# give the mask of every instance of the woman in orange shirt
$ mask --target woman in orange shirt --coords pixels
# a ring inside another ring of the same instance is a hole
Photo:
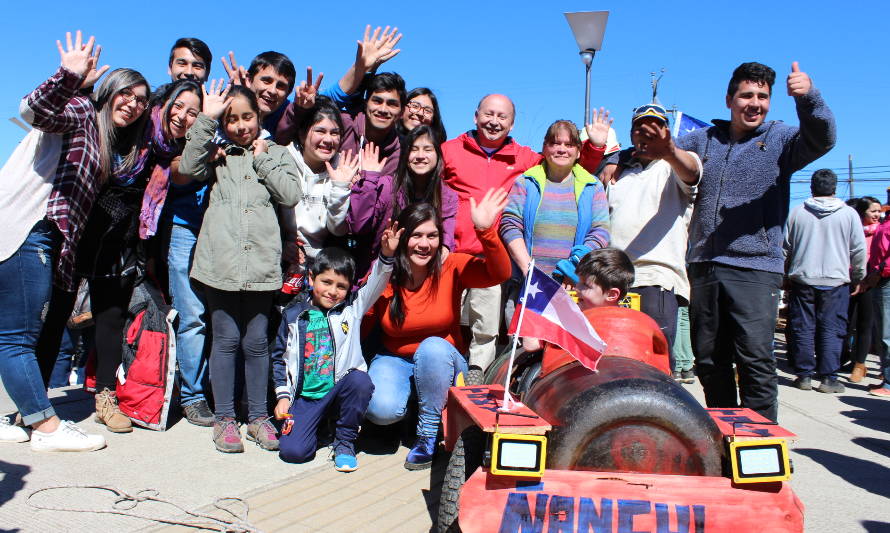
[[[370,312],[381,325],[383,350],[372,358],[368,372],[375,387],[366,416],[375,424],[390,425],[405,417],[413,383],[416,389],[419,412],[416,443],[407,456],[405,467],[412,470],[430,467],[434,453],[438,428],[448,389],[459,374],[468,370],[463,353],[467,349],[460,332],[460,300],[463,289],[490,287],[506,281],[511,273],[510,258],[498,235],[496,222],[507,203],[507,191],[491,189],[478,204],[471,198],[471,217],[484,251],[481,257],[453,252],[443,259],[442,222],[437,210],[428,204],[414,204],[401,211],[397,226],[404,229],[396,254],[391,281]]]

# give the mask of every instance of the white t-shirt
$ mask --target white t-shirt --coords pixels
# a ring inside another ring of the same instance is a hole
[[[635,269],[634,287],[649,286],[660,286],[689,300],[690,289],[686,271],[686,258],[689,222],[691,218],[696,187],[683,182],[665,160],[654,160],[644,167],[639,164],[623,169],[618,180],[607,188],[611,223],[611,246],[624,250],[633,262]],[[692,153],[697,163],[701,175],[701,162],[697,155]]]

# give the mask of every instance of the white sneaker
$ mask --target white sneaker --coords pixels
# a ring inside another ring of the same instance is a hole
[[[62,420],[57,430],[51,433],[44,433],[36,430],[32,431],[31,450],[41,452],[71,452],[94,451],[105,447],[106,443],[104,437],[100,435],[88,434],[72,422],[67,420]]]
[[[0,416],[0,442],[20,443],[30,441],[30,437],[28,433],[23,427],[15,425],[12,417]]]

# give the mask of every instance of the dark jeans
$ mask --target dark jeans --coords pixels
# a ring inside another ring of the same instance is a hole
[[[78,291],[70,292],[62,290],[54,286],[52,292],[49,308],[37,342],[36,355],[44,383],[48,387],[64,385],[55,385],[51,384],[51,378],[59,356],[62,354],[62,342],[70,343],[70,338],[66,340],[65,337],[70,335],[67,331],[67,322],[72,312]]]
[[[270,364],[268,346],[267,327],[273,301],[273,292],[223,291],[206,287],[205,293],[210,311],[212,330],[212,345],[209,363],[212,389],[215,403],[215,414],[217,418],[235,417],[234,404],[236,365],[240,346],[244,357],[245,390],[248,402],[248,414],[249,420],[267,416],[267,396]]]
[[[131,298],[136,279],[134,275],[122,277],[98,278],[89,280],[91,309],[95,323],[96,375],[96,390],[101,391],[106,388],[115,391],[117,382],[116,373],[122,361],[122,348],[129,303]]]
[[[836,376],[840,366],[840,356],[844,338],[847,330],[847,313],[849,302],[850,289],[848,284],[830,288],[821,289],[792,281],[789,302],[788,348],[789,360],[796,376],[815,376],[821,379]]]
[[[844,350],[842,353],[841,362],[842,366],[846,360],[855,363],[865,363],[875,339],[880,339],[879,327],[880,311],[876,288],[855,296],[851,296],[848,311],[848,319],[847,338],[844,343]]]
[[[640,310],[652,318],[657,324],[667,339],[671,369],[675,369],[675,361],[672,348],[676,339],[678,310],[678,300],[673,290],[667,290],[659,286],[644,286],[631,288],[630,291],[640,295]]]
[[[782,278],[780,274],[732,267],[709,262],[691,264],[688,271],[692,289],[690,308],[691,333],[697,374],[703,386],[707,407],[738,407],[733,367],[735,362],[739,376],[739,395],[743,406],[751,409],[772,420],[777,420],[778,381],[773,346],[779,294]]]
[[[337,382],[331,390],[323,397],[315,400],[299,397],[292,403],[289,411],[293,416],[294,424],[290,434],[280,436],[280,458],[286,462],[301,463],[310,461],[315,457],[317,446],[317,429],[322,418],[330,411],[336,413],[336,420],[334,450],[335,454],[344,453],[354,454],[354,443],[358,436],[359,427],[369,404],[374,387],[367,373],[354,369]]]

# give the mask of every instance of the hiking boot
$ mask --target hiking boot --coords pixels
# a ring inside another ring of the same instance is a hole
[[[247,431],[247,439],[254,442],[263,449],[271,451],[279,450],[279,441],[276,429],[268,417],[262,417],[253,420],[248,424]]]
[[[34,430],[31,435],[31,450],[39,452],[82,452],[98,450],[106,446],[105,438],[100,435],[88,434],[69,420],[62,420],[54,432],[46,433]]]
[[[100,392],[95,395],[96,405],[95,421],[105,425],[109,431],[117,433],[123,433],[132,432],[132,421],[120,411],[115,391],[105,388]]]
[[[879,386],[871,388],[868,391],[869,395],[877,396],[879,397],[890,398],[890,390],[883,385],[879,385]]]
[[[30,437],[27,431],[23,427],[19,426],[14,423],[14,417],[0,416],[0,442],[20,443],[29,441]]]
[[[837,378],[832,376],[833,377],[827,377],[824,379],[816,390],[821,393],[825,393],[832,394],[841,393],[845,391],[845,387]]]
[[[183,415],[188,422],[194,425],[206,427],[210,427],[214,425],[215,419],[213,414],[209,408],[206,400],[201,400],[197,401],[183,407]]]
[[[799,376],[793,381],[793,386],[801,390],[812,390],[812,381],[810,376]]]
[[[867,366],[863,363],[855,363],[851,372],[849,379],[850,382],[857,383],[861,381],[867,374]]]
[[[225,418],[221,419],[215,419],[213,427],[213,441],[217,450],[224,453],[240,453],[244,451],[239,427],[234,418]]]
[[[437,441],[436,437],[428,437],[418,436],[413,447],[408,453],[404,466],[407,470],[420,470],[430,468],[436,448]]]
[[[695,383],[695,374],[693,369],[688,369],[690,370],[685,370],[681,371],[680,379],[680,383],[691,384]]]

